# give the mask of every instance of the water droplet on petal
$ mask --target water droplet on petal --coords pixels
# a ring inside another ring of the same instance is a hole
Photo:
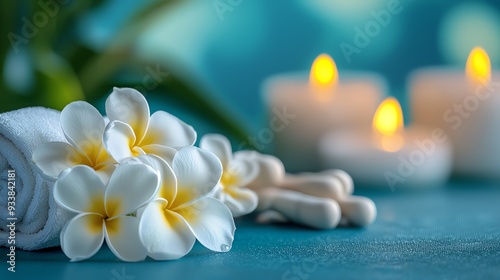
[[[222,245],[221,246],[221,251],[223,252],[227,252],[231,249],[230,248],[228,245],[224,244]]]

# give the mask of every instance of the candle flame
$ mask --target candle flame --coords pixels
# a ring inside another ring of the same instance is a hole
[[[398,101],[394,98],[391,97],[384,100],[379,106],[374,116],[373,123],[373,127],[376,132],[381,136],[380,143],[383,149],[390,152],[393,152],[398,150],[402,147],[403,141],[402,137],[398,134],[403,130],[403,116],[401,107]]]
[[[480,47],[475,47],[471,51],[467,60],[466,67],[466,74],[468,78],[474,85],[483,84],[489,84],[491,77],[491,63],[488,55],[484,49]]]
[[[334,89],[338,82],[338,71],[335,63],[333,59],[327,54],[320,54],[314,61],[311,68],[309,80],[311,87],[317,91],[325,92],[326,91],[330,91]]]

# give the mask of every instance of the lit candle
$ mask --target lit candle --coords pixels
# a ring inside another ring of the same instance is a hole
[[[341,131],[336,131],[326,134],[322,139],[319,146],[319,152],[325,165],[330,168],[341,168],[351,175],[356,183],[360,186],[389,187],[393,189],[399,187],[422,188],[440,186],[448,178],[451,168],[451,150],[443,130],[427,130],[414,127],[406,130],[403,125],[403,116],[401,108],[397,100],[393,98],[387,98],[379,106],[373,118],[373,130],[348,129]]]
[[[267,102],[270,114],[269,129],[263,129],[256,142],[261,145],[273,143],[274,152],[284,163],[288,171],[316,171],[322,169],[317,149],[320,138],[325,132],[350,127],[369,127],[373,115],[386,89],[386,83],[381,77],[373,73],[359,72],[342,73],[340,77],[335,63],[329,55],[322,54],[313,62],[310,73],[301,72],[274,76],[266,80],[263,85],[263,92]]]
[[[453,148],[453,171],[459,175],[471,176],[494,179],[500,179],[500,72],[492,73],[490,60],[486,52],[482,48],[476,47],[471,52],[466,63],[465,76],[463,69],[449,69],[435,68],[419,70],[410,77],[410,91],[412,103],[413,119],[415,123],[424,126],[443,129],[449,138]]]

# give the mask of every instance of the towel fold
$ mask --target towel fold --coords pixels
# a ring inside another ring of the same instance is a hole
[[[14,244],[8,244],[9,231],[8,224],[13,220],[7,220],[10,216],[7,209],[8,193],[8,170],[15,170],[15,218],[16,232],[15,237],[15,247],[26,250],[35,250],[59,245],[59,234],[66,221],[74,215],[59,207],[55,202],[52,195],[53,183],[46,180],[37,172],[37,168],[32,161],[32,155],[35,149],[44,143],[52,141],[66,141],[60,126],[60,112],[50,109],[39,107],[32,107],[0,114],[0,224],[0,246],[10,246]]]

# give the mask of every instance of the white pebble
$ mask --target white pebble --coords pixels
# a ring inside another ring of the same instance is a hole
[[[259,153],[254,151],[243,151],[235,153],[235,157],[243,157],[251,160],[256,162],[259,167],[259,173],[257,177],[250,183],[246,187],[254,190],[258,190],[272,186],[279,185],[283,179],[285,175],[285,169],[283,163],[277,158],[273,156]]]
[[[344,188],[341,181],[334,177],[327,175],[320,175],[309,173],[302,175],[297,175],[287,174],[284,179],[282,183],[279,187],[297,191],[314,196],[334,199],[336,200],[341,197],[345,196]]]
[[[362,227],[367,226],[373,223],[376,217],[377,213],[376,207],[374,203],[371,199],[365,197],[357,196],[349,196],[344,199],[339,203],[343,214],[347,220],[351,225],[356,226]]]
[[[287,175],[280,187],[300,192],[308,195],[333,199],[340,205],[343,217],[347,219],[350,224],[356,226],[365,226],[371,224],[374,220],[376,216],[376,207],[372,200],[365,197],[353,196],[345,193],[345,189],[342,181],[335,176],[327,175],[324,173],[320,173],[316,175],[309,173],[304,175]]]
[[[257,222],[262,224],[279,223],[283,223],[288,221],[288,220],[284,215],[279,212],[275,210],[266,210],[262,212],[255,218]]]
[[[341,217],[341,211],[338,203],[333,200],[308,195],[294,191],[276,188],[268,188],[259,192],[259,210],[266,210],[271,209],[279,212],[290,221],[303,225],[319,229],[331,229],[336,227],[340,221]]]
[[[326,174],[334,177],[338,179],[342,182],[343,187],[346,194],[352,194],[354,191],[354,183],[352,178],[346,171],[339,169],[329,169],[331,170],[326,170],[321,172],[320,174]]]
[[[339,169],[328,169],[330,170],[325,170],[318,173],[299,173],[298,176],[313,176],[324,175],[335,178],[341,181],[343,189],[346,194],[352,194],[354,190],[354,183],[352,178],[348,173],[343,170]]]

